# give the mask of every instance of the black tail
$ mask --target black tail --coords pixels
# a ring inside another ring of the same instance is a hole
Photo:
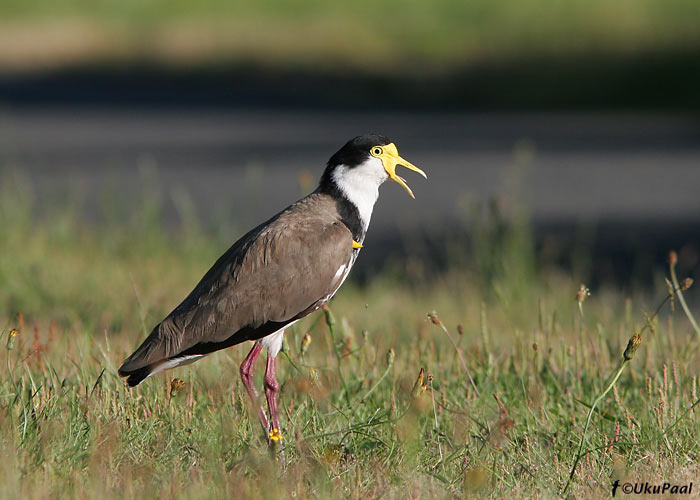
[[[152,368],[151,366],[147,366],[131,371],[125,371],[120,368],[118,372],[120,376],[124,377],[128,377],[126,381],[129,386],[133,387],[137,385],[145,379],[151,374]]]
[[[127,382],[130,387],[136,386],[149,376],[160,363],[164,359],[162,350],[162,342],[159,332],[162,322],[154,328],[151,333],[133,353],[125,360],[118,370],[118,374],[122,377],[128,377]]]

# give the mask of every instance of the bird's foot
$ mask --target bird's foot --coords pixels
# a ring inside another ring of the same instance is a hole
[[[283,467],[286,465],[284,452],[284,438],[279,428],[274,427],[270,430],[268,434],[268,442],[269,448],[271,452],[275,457],[281,466]]]

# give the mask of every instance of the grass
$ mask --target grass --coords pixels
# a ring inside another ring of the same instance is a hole
[[[613,480],[684,483],[697,480],[700,470],[698,387],[699,339],[680,308],[649,316],[670,292],[660,279],[657,288],[624,293],[611,284],[577,296],[580,280],[564,271],[539,264],[522,224],[482,225],[469,247],[454,245],[454,265],[447,272],[408,282],[387,271],[363,286],[348,282],[334,300],[328,314],[315,313],[290,329],[278,362],[287,466],[281,468],[267,451],[237,372],[247,346],[225,350],[195,364],[159,375],[130,392],[116,374],[116,368],[145,335],[146,330],[177,304],[234,237],[201,231],[191,217],[171,231],[163,230],[159,205],[149,196],[132,208],[106,203],[99,224],[83,222],[80,203],[39,213],[29,184],[20,176],[5,174],[0,199],[0,433],[0,498],[223,497],[482,498],[559,498],[576,460],[568,498],[610,498]],[[622,356],[631,336],[646,330],[634,357]],[[624,365],[606,397],[598,398],[623,361]],[[692,311],[692,294],[684,298]]]
[[[386,74],[398,71],[413,73],[420,66],[422,75],[458,66],[542,56],[618,55],[692,50],[700,45],[700,35],[697,29],[700,8],[695,0],[572,0],[556,3],[539,0],[511,0],[503,2],[438,0],[431,2],[390,0],[379,4],[366,0],[352,2],[307,0],[291,3],[280,1],[269,2],[209,0],[205,2],[153,0],[138,0],[86,2],[81,0],[39,1],[5,0],[0,4],[0,64],[6,68],[42,69],[99,62],[151,61],[179,65],[233,62],[288,69],[301,67],[312,70],[359,71]]]

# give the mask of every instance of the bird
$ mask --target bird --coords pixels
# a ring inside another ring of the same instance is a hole
[[[214,352],[252,340],[252,348],[240,366],[240,375],[270,446],[282,439],[277,403],[279,384],[276,377],[276,358],[282,346],[285,329],[327,303],[346,279],[362,248],[380,187],[387,180],[393,180],[415,198],[405,180],[395,173],[399,165],[428,178],[422,170],[399,156],[396,145],[383,135],[365,134],[351,139],[330,157],[315,190],[243,235],[218,259],[184,300],[155,327],[139,347],[123,363],[117,372],[131,388],[159,372],[196,361]],[[260,403],[253,381],[253,365],[263,348],[267,350],[264,386],[269,415]]]

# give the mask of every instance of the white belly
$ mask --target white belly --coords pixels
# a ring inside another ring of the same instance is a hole
[[[278,354],[281,349],[283,341],[284,332],[286,328],[290,327],[294,324],[300,320],[295,320],[288,324],[283,328],[258,340],[261,345],[267,349],[269,356],[275,358]]]

